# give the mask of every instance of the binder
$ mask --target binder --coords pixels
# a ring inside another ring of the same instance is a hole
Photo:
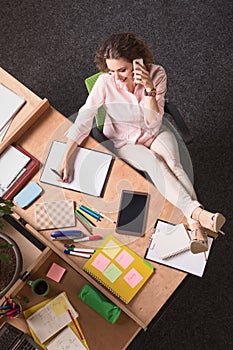
[[[28,181],[32,178],[39,168],[40,166],[40,161],[37,159],[22,147],[18,145],[14,144],[12,145],[14,147],[21,152],[26,155],[30,158],[30,160],[25,167],[25,171],[2,196],[4,199],[11,200],[15,195],[15,194],[19,192]]]

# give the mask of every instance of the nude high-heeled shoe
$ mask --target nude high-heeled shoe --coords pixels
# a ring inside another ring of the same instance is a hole
[[[224,224],[226,220],[224,216],[220,213],[212,213],[205,210],[200,207],[199,207],[195,209],[192,215],[192,218],[195,220],[199,221],[199,222],[201,226],[210,230],[214,232],[224,234],[224,232],[220,230]]]
[[[198,221],[191,219],[189,220],[190,234],[191,237],[190,242],[190,251],[194,254],[202,253],[208,251],[208,239],[207,234],[206,234]]]

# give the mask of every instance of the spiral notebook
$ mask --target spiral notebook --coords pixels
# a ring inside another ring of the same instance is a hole
[[[158,254],[161,259],[166,259],[188,250],[190,245],[190,239],[187,230],[183,224],[173,225],[166,223],[162,223],[155,228],[156,234],[155,232],[154,243],[156,246],[156,250]]]
[[[111,235],[108,235],[89,260],[85,264],[83,268],[90,275],[97,280],[123,301],[128,304],[137,293],[143,286],[149,278],[154,273],[154,267],[121,242]]]

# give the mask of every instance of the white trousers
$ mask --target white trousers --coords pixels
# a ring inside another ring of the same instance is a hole
[[[182,166],[180,160],[179,150],[176,138],[172,131],[165,126],[162,126],[160,132],[151,145],[150,149],[140,144],[128,144],[117,150],[119,157],[139,170],[146,171],[159,192],[169,201],[175,206],[181,210],[187,219],[191,218],[191,215],[195,208],[202,206],[197,200],[195,192],[192,184]]]

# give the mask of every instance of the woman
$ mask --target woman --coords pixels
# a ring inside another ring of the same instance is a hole
[[[218,233],[225,221],[224,215],[217,213],[213,214],[203,209],[196,197],[193,187],[181,165],[176,139],[172,132],[161,124],[164,112],[164,102],[167,80],[165,71],[161,66],[152,64],[153,58],[152,53],[145,42],[131,33],[119,33],[110,35],[96,53],[95,59],[98,69],[104,73],[99,77],[86,101],[85,105],[80,109],[76,121],[68,131],[67,135],[68,139],[67,148],[61,169],[63,181],[68,181],[70,170],[68,164],[69,159],[76,148],[89,134],[92,127],[93,119],[99,107],[103,105],[106,111],[106,115],[103,132],[114,144],[120,157],[136,167],[147,172],[157,188],[163,195],[167,199],[182,211],[187,219],[191,232],[190,250],[194,253],[198,253],[208,250],[207,236],[202,228],[207,228]],[[133,61],[138,60],[133,70]],[[138,63],[142,57],[143,64]]]

